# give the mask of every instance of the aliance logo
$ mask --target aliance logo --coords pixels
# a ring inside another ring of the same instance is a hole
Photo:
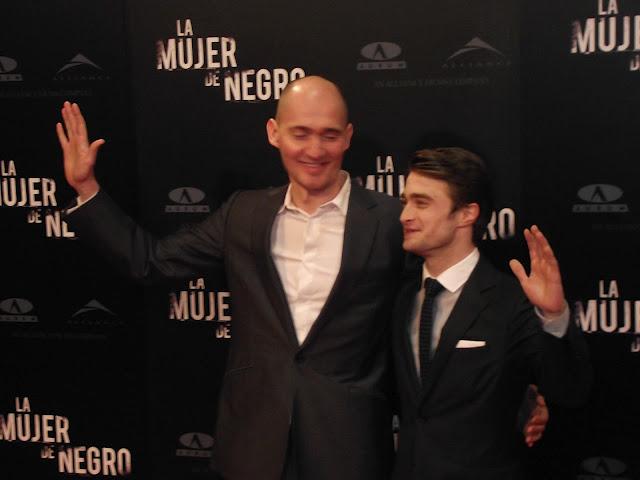
[[[450,69],[499,67],[510,65],[510,61],[505,54],[481,38],[477,36],[469,41],[463,46],[451,54],[444,63],[443,68]]]

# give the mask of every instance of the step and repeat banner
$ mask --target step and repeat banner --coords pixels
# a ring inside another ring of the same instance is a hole
[[[589,341],[597,380],[585,409],[567,411],[551,405],[551,419],[543,440],[526,454],[532,478],[593,479],[640,478],[639,449],[640,286],[635,278],[640,231],[638,109],[640,102],[640,1],[591,0],[541,4],[500,0],[462,1],[354,2],[232,1],[69,0],[61,3],[17,2],[0,7],[5,26],[0,32],[0,213],[3,263],[0,290],[0,466],[2,478],[64,479],[83,476],[158,479],[207,478],[218,393],[233,332],[233,298],[220,271],[205,271],[193,278],[142,287],[121,276],[62,220],[60,213],[75,196],[65,180],[54,127],[65,99],[81,104],[92,137],[108,140],[99,155],[98,174],[102,187],[141,225],[160,236],[206,217],[235,190],[279,185],[287,182],[277,151],[267,143],[265,128],[283,88],[293,79],[320,74],[339,83],[348,102],[355,133],[344,167],[367,188],[398,196],[403,189],[408,155],[419,147],[462,145],[484,156],[495,180],[496,208],[482,247],[502,269],[510,257],[526,255],[521,229],[535,222],[548,233],[560,260],[573,317]]]

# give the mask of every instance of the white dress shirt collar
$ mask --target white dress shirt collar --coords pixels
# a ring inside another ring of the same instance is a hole
[[[443,285],[447,291],[453,293],[459,290],[466,282],[479,261],[480,255],[478,248],[474,248],[470,254],[460,261],[446,270],[436,277],[439,283]],[[426,278],[434,278],[429,272],[425,264],[423,264],[422,281],[423,285]]]
[[[349,173],[341,169],[340,174],[343,179],[343,184],[337,195],[332,199],[321,205],[313,215],[314,215],[330,206],[337,208],[341,212],[343,216],[346,216],[348,208],[349,199],[351,188],[351,182]],[[284,200],[283,204],[278,211],[279,215],[287,209],[300,212],[308,216],[312,216],[303,211],[294,204],[291,195],[291,184],[289,184]]]

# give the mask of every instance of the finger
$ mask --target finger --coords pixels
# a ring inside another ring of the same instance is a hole
[[[536,397],[536,405],[533,410],[534,414],[540,419],[543,425],[545,425],[549,418],[549,411],[546,405],[545,399],[542,395],[538,394]]]
[[[105,140],[103,139],[99,139],[93,142],[92,142],[90,146],[90,150],[95,159],[95,156],[96,158],[99,149],[103,144],[104,146]]]
[[[542,435],[540,434],[538,435],[528,435],[525,437],[525,441],[528,447],[532,447],[537,441],[541,439]]]
[[[539,257],[538,252],[538,248],[537,243],[535,238],[529,229],[524,229],[524,235],[527,245],[529,253],[530,258],[530,262],[533,266],[533,262],[537,262]]]
[[[552,265],[557,265],[557,260],[553,250],[547,239],[541,231],[536,227],[534,234],[540,247],[541,255],[544,260],[548,262]]]
[[[554,256],[553,250],[547,238],[546,237],[537,225],[532,226],[532,231],[534,235],[539,246],[539,252],[544,256],[555,259],[555,254]]]
[[[545,429],[545,425],[533,425],[528,427],[526,432],[527,436],[535,436],[540,437],[544,431]]]
[[[537,393],[536,400],[537,405],[544,407],[546,407],[546,401],[544,397],[542,395],[538,394]]]
[[[522,285],[527,282],[528,278],[525,270],[521,262],[515,259],[511,259],[509,263],[510,268],[520,283]]]
[[[56,125],[56,132],[60,143],[63,149],[65,149],[66,148],[68,144],[68,140],[64,132],[64,130],[61,123],[59,121]]]
[[[70,106],[69,102],[65,102],[62,109],[62,115],[67,136],[70,141],[74,137],[73,120],[71,113]]]
[[[88,136],[85,122],[77,102],[72,105],[73,116],[75,121],[75,128],[76,133],[80,138],[84,139],[88,138]]]
[[[541,411],[535,410],[532,414],[527,422],[526,426],[527,428],[527,432],[532,431],[538,431],[541,427],[543,430],[546,425],[546,421]]]
[[[70,102],[66,102],[65,107],[66,112],[69,120],[69,124],[68,135],[71,135],[76,136],[77,134],[77,123],[73,110],[73,106]]]
[[[531,423],[532,419],[530,419],[526,426],[525,431],[525,436],[530,437],[530,436],[537,437],[541,437],[546,427],[546,423],[538,424],[539,423],[533,424]]]
[[[530,413],[530,416],[528,422],[527,421],[527,426],[532,425],[537,425],[544,424],[543,420],[542,422],[541,408],[535,405]]]
[[[531,233],[531,237],[536,250],[536,260],[538,261],[542,260],[543,256],[542,245],[540,242],[540,238],[536,233],[536,232],[540,232],[537,225],[532,225],[530,229],[529,230]]]

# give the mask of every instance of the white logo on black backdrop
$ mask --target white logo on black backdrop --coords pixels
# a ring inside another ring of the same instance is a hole
[[[131,451],[125,448],[116,449],[109,447],[85,446],[72,446],[69,433],[70,423],[67,417],[52,414],[32,413],[29,397],[15,397],[15,411],[0,416],[0,441],[10,442],[41,443],[40,458],[44,460],[57,460],[58,473],[97,476],[106,476],[127,475],[131,473],[132,463]]]
[[[33,304],[29,300],[21,298],[9,298],[0,301],[0,322],[23,323],[33,323],[38,322],[38,317],[32,313],[34,308]]]
[[[188,290],[169,293],[169,319],[181,321],[199,321],[216,322],[215,329],[215,334],[216,338],[225,339],[231,338],[231,323],[230,306],[229,301],[231,296],[230,292],[226,291],[215,292],[206,289],[204,278],[199,278],[188,282]]]
[[[513,208],[506,207],[493,212],[486,228],[486,232],[483,236],[483,240],[505,240],[513,238],[516,233],[516,214]]]
[[[577,479],[580,480],[632,480],[625,475],[627,468],[626,464],[617,459],[608,457],[593,457],[584,460],[581,465],[581,467],[584,473],[578,474]]]
[[[618,186],[607,184],[594,184],[581,187],[576,194],[579,198],[588,203],[579,203],[573,205],[573,213],[626,213],[630,211],[626,203],[616,203],[623,195],[623,190]]]
[[[203,37],[195,36],[192,20],[179,18],[176,22],[176,37],[156,41],[156,69],[171,72],[177,71],[204,70],[203,85],[207,87],[223,87],[225,101],[246,101],[253,102],[279,99],[280,94],[289,82],[305,76],[304,70],[300,67],[287,68],[279,67],[264,68],[238,67],[237,56],[237,43],[235,38],[223,36],[209,36]]]
[[[213,437],[205,433],[193,432],[183,434],[179,438],[179,442],[182,447],[176,450],[176,456],[183,457],[188,457],[211,458],[211,450],[210,450],[214,443]]]
[[[168,196],[175,204],[165,205],[165,212],[170,213],[207,213],[211,210],[208,205],[202,203],[206,196],[203,191],[193,187],[179,187],[169,192]]]
[[[57,71],[54,77],[54,80],[76,81],[87,81],[108,80],[110,79],[109,75],[105,73],[103,68],[98,65],[81,53],[78,53]]]
[[[357,179],[361,185],[370,190],[388,194],[390,196],[399,197],[404,189],[405,183],[405,175],[396,173],[393,155],[377,155],[375,161],[375,174],[371,174],[367,175],[365,181],[361,178]]]
[[[452,69],[459,68],[487,68],[505,66],[511,65],[509,59],[500,51],[485,41],[478,37],[474,37],[461,48],[457,50],[446,59],[443,68],[448,68]]]
[[[57,208],[56,194],[56,184],[53,179],[36,177],[18,177],[15,161],[11,160],[0,160],[0,207],[17,208],[29,208],[26,218],[29,224],[44,224],[46,237],[53,238],[65,238],[70,239],[75,238],[75,233],[69,230],[66,222],[62,221],[60,212]]]
[[[397,43],[379,41],[365,45],[360,51],[361,56],[367,59],[367,61],[362,61],[357,63],[357,70],[399,70],[407,68],[407,62],[399,58],[402,52],[402,48]]]
[[[16,60],[12,58],[8,57],[0,56],[0,82],[18,82],[23,80],[22,75],[18,73],[13,73],[17,68],[18,64]]]
[[[620,15],[618,0],[596,0],[597,17],[575,20],[572,24],[572,39],[570,53],[587,55],[595,53],[605,54],[626,53],[632,53],[629,59],[629,71],[640,71],[640,54],[636,52],[640,51],[640,15]]]
[[[640,352],[640,300],[621,300],[620,291],[617,280],[598,280],[598,298],[575,301],[575,320],[577,325],[586,333],[620,334],[624,335],[635,336],[631,343],[630,350],[634,353]]]

